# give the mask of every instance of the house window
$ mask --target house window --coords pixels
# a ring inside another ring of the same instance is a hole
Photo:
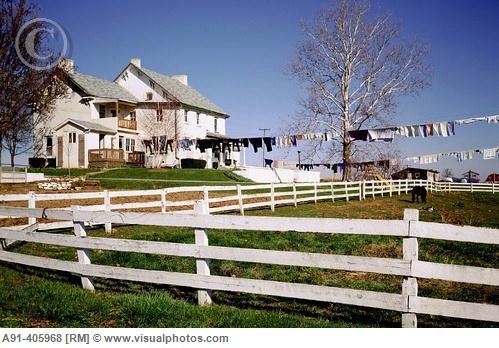
[[[188,121],[188,111],[186,110],[184,110],[184,122],[187,123]]]
[[[216,118],[214,118],[214,132],[217,133],[218,133],[218,119]]]
[[[137,112],[134,111],[130,112],[130,120],[136,120],[136,113]]]
[[[75,132],[71,132],[70,134],[69,132],[69,143],[76,143],[76,134]]]
[[[116,117],[117,115],[117,110],[112,109],[111,111],[110,109],[111,117]]]
[[[135,139],[127,138],[126,139],[126,149],[125,147],[126,152],[133,152],[135,149]]]
[[[52,137],[48,136],[47,138],[46,136],[46,156],[52,156],[53,146],[53,141]]]
[[[106,116],[106,106],[104,105],[99,105],[99,117],[101,118],[105,118]]]
[[[152,89],[156,88],[155,87],[155,83],[151,80],[149,80],[149,84]]]
[[[118,143],[118,147],[121,151],[122,150],[124,146],[123,142],[124,138],[123,136],[119,136]]]
[[[197,113],[196,116],[196,124],[199,125],[200,123],[200,113]]]
[[[163,110],[161,109],[157,109],[156,112],[156,116],[157,122],[162,122],[163,120]]]
[[[151,100],[153,99],[153,93],[149,92],[147,93],[146,94],[146,100],[150,101]]]

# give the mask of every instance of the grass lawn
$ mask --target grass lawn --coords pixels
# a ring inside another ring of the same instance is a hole
[[[72,168],[69,170],[66,168],[45,168],[41,169],[37,168],[29,168],[28,171],[32,173],[43,173],[47,176],[70,176],[83,176],[100,171],[100,169],[94,168]]]
[[[359,307],[228,292],[213,292],[214,305],[206,309],[196,306],[196,291],[192,289],[95,279],[97,291],[92,294],[81,289],[78,278],[66,274],[0,264],[0,319],[0,326],[23,326],[166,327],[361,327],[400,327],[400,313]],[[214,230],[209,232],[210,245],[400,258],[402,254],[402,238],[371,236]],[[360,272],[349,272],[212,260],[210,266],[213,275],[253,278],[400,293],[402,277]],[[499,195],[477,193],[434,193],[429,195],[428,202],[433,208],[432,212],[420,211],[420,220],[499,228]],[[298,207],[278,207],[273,215],[284,216],[401,219],[404,208],[422,207],[411,203],[407,195],[372,200],[298,205]],[[420,260],[499,268],[499,246],[420,239]],[[118,266],[195,273],[195,260],[188,258],[93,250],[91,254],[92,263]],[[499,289],[495,287],[423,279],[418,281],[420,296],[475,302],[499,304]],[[194,233],[190,229],[143,226],[126,226],[114,229],[112,237],[182,243],[194,243]],[[491,323],[418,315],[418,327],[498,327],[497,323]],[[74,249],[26,243],[15,248],[19,252],[68,260],[76,259]],[[90,236],[108,237],[101,228],[87,231]],[[271,215],[270,209],[250,211],[247,215]]]
[[[94,168],[72,168],[70,171],[71,176],[86,176],[93,180],[98,180],[103,189],[119,190],[154,189],[183,186],[220,185],[248,184],[253,182],[228,170],[200,169],[161,169],[139,168],[122,168],[109,170],[105,170]],[[61,168],[48,168],[40,169],[30,168],[29,171],[37,173],[42,172],[47,176],[69,176],[69,169]]]
[[[102,187],[106,189],[122,190],[137,189],[155,189],[171,187],[186,186],[215,185],[219,186],[222,185],[247,184],[252,182],[228,170],[200,169],[158,169],[136,168],[123,168],[108,171],[91,176],[89,178],[99,180]]]

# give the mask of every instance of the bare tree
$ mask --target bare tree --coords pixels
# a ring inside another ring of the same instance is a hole
[[[444,178],[448,178],[450,177],[451,179],[454,175],[451,169],[449,168],[445,168],[442,173],[442,177]]]
[[[59,58],[51,45],[47,43],[48,33],[45,22],[33,20],[38,17],[39,9],[34,5],[25,0],[0,0],[0,80],[2,84],[0,90],[0,163],[3,144],[9,151],[13,167],[15,156],[28,150],[32,145],[32,138],[35,127],[50,118],[56,100],[66,95],[67,88],[64,82],[66,69],[64,66],[53,64]],[[32,67],[43,67],[38,69]]]
[[[177,115],[177,109],[169,103],[158,103],[154,108],[154,103],[149,103],[148,108],[143,109],[141,114],[138,118],[139,126],[141,130],[141,141],[149,151],[152,157],[151,162],[152,166],[157,168],[161,167],[164,156],[169,152],[175,151],[178,138],[177,123],[176,119]]]
[[[403,95],[415,95],[429,83],[429,68],[425,62],[428,50],[426,46],[414,40],[410,42],[403,41],[400,37],[400,27],[392,22],[389,16],[374,18],[369,14],[369,4],[365,2],[342,0],[325,9],[312,24],[302,23],[301,27],[305,35],[305,40],[299,45],[294,59],[290,65],[291,74],[306,84],[308,95],[300,102],[304,112],[291,121],[295,132],[331,132],[337,135],[332,144],[331,152],[336,155],[340,154],[345,166],[343,179],[348,180],[351,176],[351,165],[358,150],[348,132],[352,130],[385,126],[397,104],[396,97]]]

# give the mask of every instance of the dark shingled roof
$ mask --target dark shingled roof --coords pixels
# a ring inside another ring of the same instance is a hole
[[[155,72],[151,70],[133,65],[158,84],[181,103],[190,106],[214,112],[223,115],[228,115],[226,112],[200,93],[190,86],[186,85],[179,81],[171,77]]]
[[[114,82],[107,81],[96,77],[75,72],[69,75],[72,81],[86,92],[90,96],[100,97],[114,99],[131,102],[136,104],[138,101],[132,94],[118,84]]]

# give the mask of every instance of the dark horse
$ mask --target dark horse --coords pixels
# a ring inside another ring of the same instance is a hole
[[[419,202],[419,197],[421,197],[422,203],[426,203],[426,199],[427,193],[426,188],[422,186],[414,186],[412,189],[412,201],[414,204],[415,200],[418,204]]]

